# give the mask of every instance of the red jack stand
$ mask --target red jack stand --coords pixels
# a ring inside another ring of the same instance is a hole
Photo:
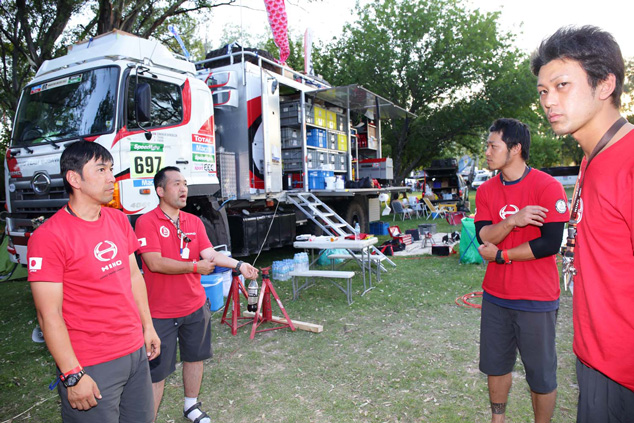
[[[292,331],[296,330],[277,294],[269,277],[269,273],[270,267],[263,269],[262,270],[262,285],[259,297],[257,310],[253,319],[253,324],[250,339],[253,339],[256,333],[275,330],[290,327]],[[257,329],[262,323],[269,322],[273,322],[271,304],[271,294],[273,295],[286,320],[287,323],[280,326],[258,330]]]
[[[237,329],[250,323],[251,322],[246,322],[238,326],[238,320],[251,320],[251,318],[243,317],[241,316],[240,307],[240,291],[248,301],[248,293],[240,277],[238,272],[234,271],[232,273],[233,277],[232,282],[225,306],[221,322],[221,324],[226,324],[231,327],[231,331],[234,336],[237,334]],[[230,304],[233,300],[231,318],[231,323],[225,318],[229,309]]]

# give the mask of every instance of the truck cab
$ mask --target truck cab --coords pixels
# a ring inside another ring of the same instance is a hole
[[[152,209],[159,203],[153,185],[153,175],[161,168],[168,165],[178,166],[185,174],[193,193],[212,193],[218,190],[212,99],[208,87],[196,78],[194,65],[176,57],[157,41],[147,40],[119,31],[114,31],[71,46],[65,56],[44,62],[34,78],[23,90],[16,115],[9,149],[6,154],[5,181],[8,214],[6,230],[10,238],[9,251],[16,262],[25,263],[28,237],[42,222],[64,206],[68,199],[59,166],[60,157],[67,144],[80,140],[99,143],[111,152],[114,159],[114,172],[116,177],[115,198],[110,206],[118,208],[132,218]],[[138,108],[141,99],[147,107]]]

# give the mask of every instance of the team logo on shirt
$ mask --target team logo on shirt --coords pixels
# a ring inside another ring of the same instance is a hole
[[[107,241],[100,242],[95,246],[94,251],[94,256],[100,261],[104,262],[113,260],[116,256],[118,251],[117,246],[113,242],[106,240]]]
[[[510,204],[512,205],[506,205],[501,208],[499,212],[499,214],[500,218],[504,220],[509,216],[513,215],[519,212],[519,208],[515,205]]]
[[[555,208],[558,213],[562,214],[566,212],[567,208],[566,202],[562,199],[561,199],[556,202]]]
[[[40,257],[32,257],[30,258],[29,259],[29,271],[34,271],[41,270],[42,266],[42,260],[44,260]]]
[[[170,236],[170,231],[167,227],[163,226],[161,226],[159,230],[160,235],[166,238]]]

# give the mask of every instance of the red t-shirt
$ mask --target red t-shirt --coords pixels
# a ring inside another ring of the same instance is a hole
[[[576,242],[574,266],[577,270],[573,292],[574,352],[581,361],[629,389],[634,391],[634,275],[634,161],[634,130],[594,158],[588,169],[582,192],[582,207]],[[581,164],[585,169],[585,159]]]
[[[63,305],[62,312],[74,351],[82,366],[90,366],[120,358],[141,348],[144,342],[140,316],[132,293],[129,257],[138,247],[138,241],[125,215],[118,210],[102,207],[100,219],[92,223],[72,216],[62,208],[34,232],[28,243],[29,281],[63,283]]]
[[[181,231],[191,240],[190,244],[183,242],[183,247],[189,248],[189,258],[185,259],[181,257],[181,242],[175,226],[164,214],[158,206],[155,209],[139,218],[136,223],[135,230],[141,246],[139,250],[141,254],[149,252],[160,252],[162,257],[183,261],[191,262],[200,258],[200,252],[213,246],[209,240],[202,222],[199,218],[191,214],[181,211],[179,215],[179,224]],[[206,295],[201,283],[201,275],[197,273],[171,275],[152,272],[143,261],[143,269],[148,292],[148,299],[152,318],[177,318],[187,316],[202,307],[206,300]]]
[[[529,205],[539,205],[549,209],[544,223],[565,222],[569,220],[568,204],[562,185],[550,175],[532,168],[527,176],[519,183],[508,185],[503,185],[498,175],[483,184],[477,191],[475,221],[491,221],[496,224]],[[500,298],[514,300],[556,301],[560,294],[559,277],[555,255],[527,261],[514,261],[508,265],[489,262],[483,282],[483,288],[487,293]],[[499,249],[510,249],[540,237],[541,233],[540,227],[531,225],[521,228],[515,228],[497,245]]]

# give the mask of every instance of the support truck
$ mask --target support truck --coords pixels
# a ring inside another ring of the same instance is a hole
[[[388,160],[381,157],[380,119],[409,116],[405,110],[359,86],[333,87],[318,79],[297,73],[255,52],[238,48],[194,64],[175,55],[157,41],[143,39],[117,30],[113,32],[70,46],[67,55],[44,62],[33,80],[24,88],[15,118],[10,147],[6,152],[5,179],[8,214],[6,230],[10,238],[8,249],[14,261],[25,265],[27,241],[34,230],[68,201],[58,164],[65,145],[78,140],[100,143],[113,154],[116,183],[114,199],[108,206],[122,209],[134,224],[137,217],[158,205],[152,178],[160,168],[170,165],[179,167],[188,180],[189,194],[186,210],[202,218],[213,245],[231,244],[234,256],[243,256],[292,243],[298,227],[318,228],[289,201],[293,192],[308,192],[332,207],[350,224],[358,223],[366,231],[370,220],[379,220],[378,187],[346,189],[341,184],[363,176],[360,166],[371,152],[380,165],[371,169],[388,169]],[[350,122],[355,113],[373,116],[374,127],[366,121],[366,144],[359,144]],[[367,136],[371,136],[373,149],[368,149]]]

